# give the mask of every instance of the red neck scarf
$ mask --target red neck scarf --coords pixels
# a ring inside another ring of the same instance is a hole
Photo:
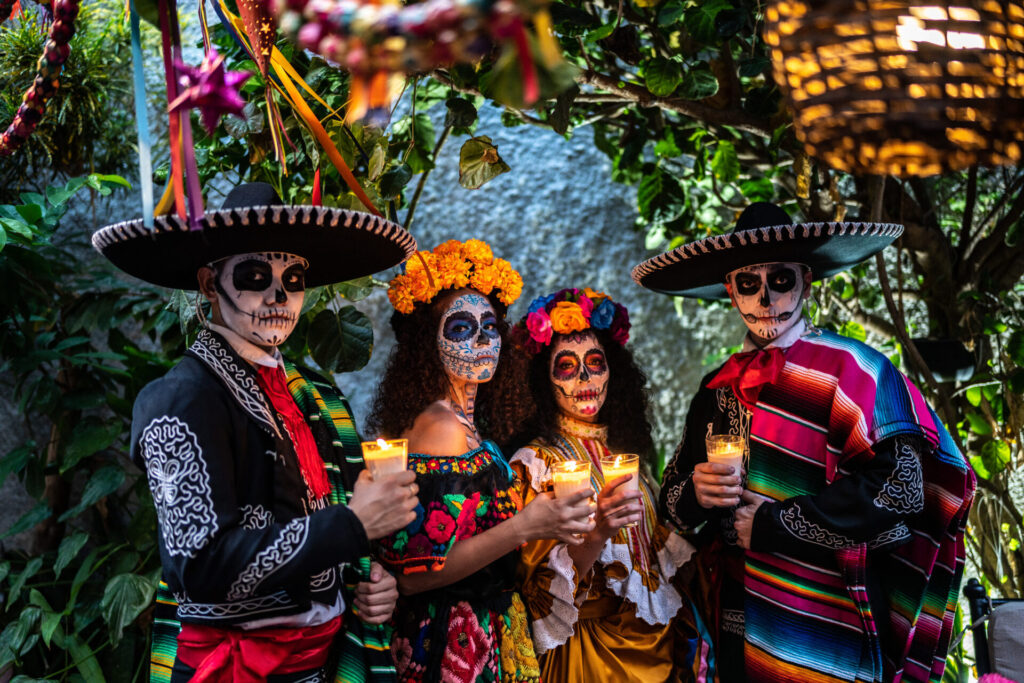
[[[752,410],[756,405],[759,393],[762,387],[776,380],[785,364],[784,352],[776,347],[733,354],[707,385],[708,388],[730,387],[740,402]]]
[[[300,470],[310,492],[312,500],[317,500],[330,494],[330,485],[324,464],[309,426],[288,389],[284,372],[278,367],[271,367],[259,365],[257,375],[258,382],[284,423],[296,453]]]

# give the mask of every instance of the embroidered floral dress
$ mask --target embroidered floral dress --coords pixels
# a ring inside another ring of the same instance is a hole
[[[391,647],[400,680],[432,683],[517,682],[539,682],[539,670],[528,628],[527,614],[519,594],[513,590],[518,552],[513,552],[451,585],[436,590],[400,598],[395,613],[395,630]],[[381,557],[393,568],[407,574],[442,569],[446,557],[457,542],[476,535],[514,516],[521,506],[513,472],[495,444],[489,441],[462,455],[441,457],[409,453],[409,467],[416,472],[420,503],[416,509],[417,518],[407,527],[383,540]]]
[[[519,574],[545,681],[604,681],[650,683],[678,680],[674,659],[687,669],[686,643],[677,642],[673,620],[682,609],[688,616],[689,608],[670,580],[695,551],[691,544],[656,520],[657,494],[645,475],[640,480],[644,515],[638,527],[622,529],[606,543],[588,576],[578,577],[566,544],[551,540],[531,541],[523,551]],[[598,492],[605,486],[599,459],[608,453],[607,428],[560,416],[560,435],[555,444],[536,439],[515,454],[511,464],[523,478],[522,490],[525,503],[546,489],[550,465],[561,460],[591,461],[592,486]]]

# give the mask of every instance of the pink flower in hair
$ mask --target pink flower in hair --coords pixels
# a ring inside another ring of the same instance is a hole
[[[529,330],[531,338],[539,343],[546,344],[550,343],[553,333],[551,320],[547,313],[542,310],[527,314],[526,325]]]

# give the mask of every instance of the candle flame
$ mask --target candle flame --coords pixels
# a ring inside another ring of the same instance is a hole
[[[622,458],[622,455],[617,455],[615,459],[613,467],[616,468],[620,467]]]
[[[382,439],[383,438],[379,438],[375,440],[377,445],[380,449],[388,448],[389,445],[386,440]]]
[[[578,466],[578,462],[576,461],[567,461],[566,470],[567,471],[572,472],[576,470]]]

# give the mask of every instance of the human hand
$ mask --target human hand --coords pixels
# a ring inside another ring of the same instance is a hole
[[[595,527],[589,534],[591,540],[602,544],[617,533],[622,528],[629,524],[639,522],[642,515],[643,507],[640,501],[641,495],[638,490],[626,490],[621,487],[637,475],[625,475],[608,482],[597,497],[597,508],[595,516]]]
[[[734,467],[718,463],[703,462],[696,465],[692,476],[698,503],[706,509],[717,507],[731,507],[739,504],[742,491],[740,476],[740,472],[734,472]]]
[[[371,564],[370,581],[358,583],[355,590],[354,606],[358,612],[359,619],[368,624],[382,624],[389,620],[393,612],[399,595],[396,579],[378,563],[374,561]]]
[[[368,539],[373,540],[381,538],[410,524],[415,518],[414,509],[418,502],[416,495],[418,487],[415,481],[415,473],[407,470],[374,480],[367,470],[362,470],[357,480],[348,506],[356,515],[362,523]]]
[[[742,490],[741,499],[744,504],[736,509],[734,513],[734,523],[733,525],[738,537],[738,544],[745,549],[750,549],[751,536],[753,523],[758,508],[768,500],[748,490]]]
[[[593,505],[590,500],[594,492],[589,487],[569,496],[559,499],[549,492],[539,494],[512,519],[518,520],[524,542],[544,538],[554,538],[571,545],[580,545],[584,540],[577,535],[589,533],[594,527],[594,522],[590,520],[590,515],[593,511]]]

